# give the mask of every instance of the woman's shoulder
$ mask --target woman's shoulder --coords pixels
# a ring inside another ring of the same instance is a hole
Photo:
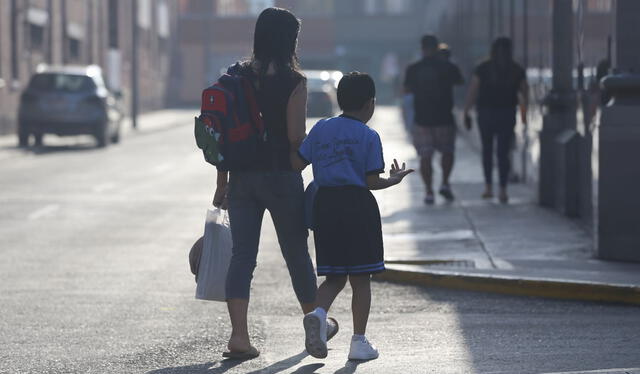
[[[292,69],[288,74],[288,76],[292,83],[294,87],[301,83],[301,82],[305,84],[306,85],[307,78],[306,77],[302,71],[296,69]]]

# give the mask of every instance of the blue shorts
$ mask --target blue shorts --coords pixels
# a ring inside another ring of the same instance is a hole
[[[342,186],[338,187],[322,187],[318,190],[314,204],[314,239],[316,250],[317,275],[354,275],[378,273],[384,271],[384,255],[380,213],[375,198],[368,189],[356,186]]]

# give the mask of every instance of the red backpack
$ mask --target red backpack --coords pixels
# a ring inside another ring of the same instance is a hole
[[[220,170],[224,171],[247,170],[253,168],[264,155],[266,144],[266,133],[263,120],[256,99],[256,89],[250,78],[243,71],[242,66],[238,63],[229,68],[227,73],[220,77],[216,83],[202,92],[201,115],[196,118],[195,129],[195,136],[198,147],[202,149],[206,161],[214,165]]]

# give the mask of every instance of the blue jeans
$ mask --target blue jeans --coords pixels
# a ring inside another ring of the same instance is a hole
[[[289,171],[256,172],[231,172],[228,197],[230,223],[233,242],[233,251],[226,284],[226,292],[227,298],[249,299],[250,286],[256,264],[262,220],[265,210],[269,210],[275,227],[282,254],[287,265],[296,296],[301,303],[315,303],[317,289],[315,272],[309,255],[307,242],[308,234],[304,218],[304,191],[301,173]]]

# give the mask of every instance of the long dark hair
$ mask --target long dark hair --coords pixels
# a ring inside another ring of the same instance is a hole
[[[258,77],[263,78],[272,63],[274,67],[277,75],[286,75],[293,72],[299,72],[299,66],[296,52],[298,36],[301,24],[294,14],[287,10],[280,8],[272,7],[264,10],[258,17],[255,28],[253,54],[251,61],[254,66],[258,68]]]
[[[491,79],[494,84],[499,84],[500,82],[510,84],[514,83],[516,79],[513,68],[515,64],[513,57],[513,44],[511,39],[507,37],[499,37],[494,40],[491,46],[490,58],[489,59],[492,67],[491,72]]]
[[[512,40],[507,37],[499,37],[492,43],[491,50],[491,54],[490,58],[492,61],[500,66],[507,66],[513,62],[513,47]]]

